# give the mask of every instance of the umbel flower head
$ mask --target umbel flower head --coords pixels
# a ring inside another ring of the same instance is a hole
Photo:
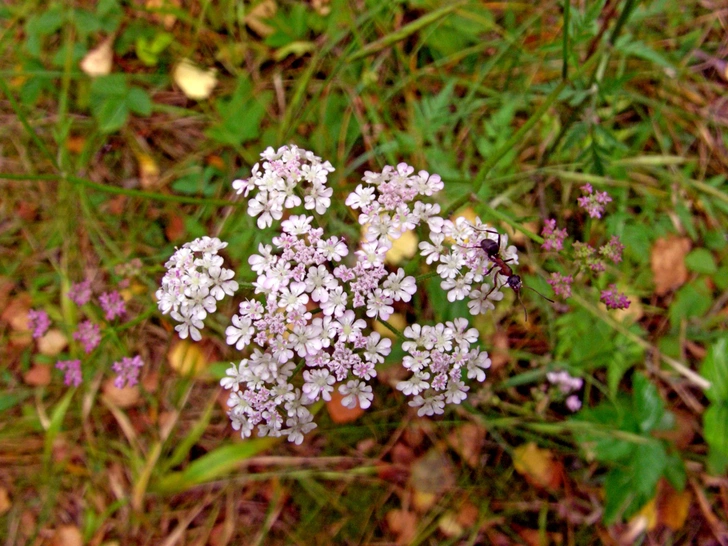
[[[232,364],[220,384],[230,392],[228,403],[232,426],[245,438],[253,434],[283,437],[298,444],[316,425],[309,407],[319,400],[330,401],[336,388],[345,406],[368,408],[373,400],[372,380],[377,376],[377,368],[392,351],[392,342],[373,330],[373,320],[387,321],[398,302],[409,302],[417,290],[416,281],[401,268],[393,272],[385,267],[385,256],[395,240],[406,232],[425,225],[439,246],[423,253],[428,262],[441,261],[444,288],[449,281],[452,301],[466,297],[481,298],[473,313],[491,308],[484,301],[502,299],[502,294],[487,288],[499,280],[481,249],[477,252],[463,245],[493,235],[439,218],[438,204],[424,202],[443,188],[441,178],[402,163],[378,172],[366,172],[361,183],[344,202],[357,211],[364,237],[355,250],[339,235],[326,234],[310,211],[324,215],[331,204],[332,190],[326,186],[331,164],[294,145],[264,151],[249,179],[233,181],[233,188],[251,199],[247,209],[261,230],[280,220],[280,232],[259,245],[257,253],[247,259],[256,276],[251,296],[241,302],[226,331],[227,343],[243,353],[240,360]],[[468,394],[467,380],[483,381],[491,360],[476,346],[477,334],[463,318],[432,326],[414,325],[404,333],[418,332],[404,350],[410,353],[406,367],[415,375],[397,387],[414,400],[410,403],[422,416],[443,413],[445,404],[460,404]],[[226,244],[215,238],[185,244],[167,263],[168,270],[158,294],[160,309],[182,323],[176,327],[181,336],[199,339],[204,315],[215,310],[215,300],[234,291],[231,284],[216,284],[215,278],[232,279],[216,252]],[[507,238],[502,238],[502,255],[516,263],[515,247],[507,247]],[[447,248],[441,246],[446,236],[458,243]],[[220,269],[216,277],[210,274],[211,266]],[[463,289],[468,283],[480,283],[476,288]],[[286,208],[292,214],[282,220]]]
[[[184,244],[181,248],[177,250],[165,265],[167,271],[156,294],[159,309],[165,314],[170,313],[173,319],[180,323],[175,329],[183,340],[189,337],[198,342],[201,338],[200,329],[204,328],[203,321],[207,315],[216,311],[217,302],[223,299],[225,295],[233,295],[238,288],[238,283],[233,280],[234,272],[223,267],[223,258],[217,253],[227,246],[226,242],[206,236]]]

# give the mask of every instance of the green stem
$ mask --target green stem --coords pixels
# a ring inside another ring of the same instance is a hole
[[[674,369],[678,373],[688,380],[694,385],[704,390],[708,390],[711,386],[710,382],[680,362],[668,356],[661,353],[659,349],[631,331],[606,313],[593,306],[580,296],[576,294],[572,294],[571,299],[580,305],[584,309],[610,326],[624,336],[644,349],[658,355],[663,362]]]
[[[377,320],[396,335],[399,339],[404,340],[405,338],[403,333],[387,321],[382,319],[383,318],[378,318]]]
[[[571,0],[564,0],[563,31],[562,67],[562,80],[568,80],[568,45],[570,18],[570,4]]]

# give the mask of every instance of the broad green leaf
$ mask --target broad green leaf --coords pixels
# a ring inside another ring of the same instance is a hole
[[[704,437],[711,451],[715,450],[725,458],[728,458],[728,404],[724,403],[714,403],[703,413]]]
[[[614,523],[620,515],[627,511],[634,501],[635,493],[632,487],[632,476],[629,471],[616,468],[607,473],[604,485],[605,493],[604,516],[604,523],[609,524]]]
[[[669,311],[671,326],[676,327],[679,325],[681,320],[704,316],[714,301],[706,286],[702,283],[697,283],[693,282],[685,285],[678,290],[675,299],[670,307]]]
[[[124,74],[112,74],[104,76],[98,77],[93,80],[91,84],[91,94],[93,95],[107,97],[125,97],[128,92],[128,87],[126,77]]]
[[[151,114],[152,102],[147,92],[139,87],[132,87],[129,91],[126,100],[127,105],[131,111],[142,116],[148,116]]]
[[[714,260],[712,253],[708,250],[704,248],[698,248],[688,254],[685,259],[685,263],[689,269],[698,273],[712,274],[717,271],[717,266]]]
[[[676,490],[681,491],[685,488],[686,480],[686,471],[684,462],[680,456],[676,453],[672,453],[668,455],[664,471],[664,476]]]
[[[631,466],[634,479],[631,487],[644,497],[649,498],[654,495],[657,483],[662,475],[668,461],[667,454],[661,441],[654,439],[646,443],[637,444],[633,456],[626,462]]]
[[[728,338],[724,337],[714,343],[710,348],[701,366],[700,372],[707,380],[711,382],[711,387],[705,394],[713,403],[728,402]]]
[[[642,374],[635,374],[633,380],[633,404],[635,415],[640,432],[649,432],[655,429],[662,419],[664,412],[664,404],[655,386]]]
[[[99,124],[99,129],[105,133],[110,133],[116,131],[122,127],[128,118],[129,111],[125,98],[115,97],[109,97],[96,108],[93,113]]]

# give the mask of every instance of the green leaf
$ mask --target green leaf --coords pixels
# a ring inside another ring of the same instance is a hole
[[[186,490],[194,486],[221,478],[233,472],[245,460],[271,447],[281,440],[276,438],[266,437],[264,438],[248,439],[238,444],[222,446],[195,460],[184,471],[167,474],[159,479],[156,483],[152,485],[152,489],[159,492],[168,493]]]
[[[93,80],[90,88],[91,94],[100,97],[125,97],[128,92],[128,88],[126,76],[123,74],[111,74],[104,76],[98,77]]]
[[[698,248],[688,254],[685,259],[685,263],[689,269],[698,273],[712,274],[717,271],[717,266],[711,252],[704,248]]]
[[[673,327],[679,326],[681,320],[703,316],[709,310],[713,300],[706,286],[702,283],[689,283],[680,288],[677,292],[674,300],[669,310],[670,322]]]
[[[629,460],[634,478],[632,486],[644,499],[651,498],[654,494],[657,483],[662,475],[668,461],[667,454],[661,441],[655,439],[643,444],[637,444],[633,457]]]
[[[126,103],[131,111],[142,116],[148,116],[151,114],[152,102],[147,92],[139,87],[132,87],[129,91],[126,98]]]
[[[706,393],[706,397],[713,402],[728,402],[728,338],[724,337],[714,343],[710,348],[701,366],[700,372],[707,380],[711,382],[711,386]]]
[[[643,374],[635,374],[633,380],[633,405],[638,426],[640,431],[645,432],[649,432],[655,429],[662,419],[664,412],[664,405],[657,389]]]
[[[664,471],[664,476],[676,490],[681,491],[685,488],[686,480],[686,471],[684,462],[680,456],[676,453],[670,453],[668,456]]]
[[[631,473],[615,468],[607,474],[604,485],[605,492],[604,517],[604,523],[609,524],[614,523],[621,514],[628,509],[634,500],[635,494],[631,486],[632,477]]]
[[[30,394],[29,392],[19,393],[6,393],[0,393],[0,412],[4,411],[13,407],[17,405],[27,398]]]
[[[94,116],[99,124],[99,129],[104,133],[110,133],[118,130],[124,125],[128,117],[129,111],[125,98],[115,97],[109,97],[93,110]]]
[[[707,409],[703,415],[704,435],[706,441],[711,450],[715,450],[724,457],[728,457],[728,404],[724,403],[714,403]]]

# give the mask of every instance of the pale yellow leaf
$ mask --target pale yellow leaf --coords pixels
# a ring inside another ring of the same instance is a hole
[[[107,75],[111,73],[113,62],[113,50],[112,48],[114,37],[113,34],[103,41],[95,48],[88,52],[84,58],[80,61],[80,67],[82,71],[92,77]]]
[[[418,239],[413,231],[405,231],[399,238],[392,241],[393,245],[387,252],[385,258],[385,262],[390,265],[398,265],[404,260],[411,259],[417,251],[418,247]]]
[[[216,72],[214,69],[206,70],[198,67],[188,60],[184,59],[174,67],[172,75],[174,81],[188,98],[196,100],[202,100],[209,97],[217,83]]]

